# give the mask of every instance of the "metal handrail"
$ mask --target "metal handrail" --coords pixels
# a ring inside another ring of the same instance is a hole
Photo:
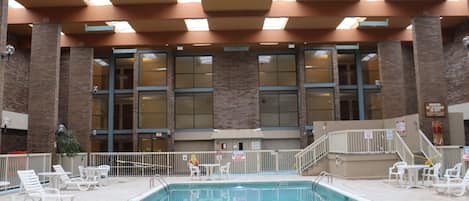
[[[441,162],[442,155],[436,148],[429,140],[423,132],[423,131],[419,129],[419,140],[420,150],[425,156],[428,159],[434,164]],[[424,147],[428,148],[434,153],[429,153]]]
[[[396,153],[400,156],[402,160],[406,162],[408,164],[414,164],[415,162],[415,157],[413,153],[408,146],[401,136],[394,129],[394,136],[396,149]],[[400,146],[404,148],[405,149],[401,151],[398,147]]]
[[[156,187],[155,186],[155,182],[158,181],[163,187],[166,192],[169,192],[169,187],[167,186],[169,186],[167,182],[158,174],[157,174],[151,178],[150,179],[150,188]]]
[[[327,177],[327,180],[328,184],[332,184],[333,182],[333,175],[329,173],[326,171],[322,171],[317,178],[313,181],[312,188],[313,192],[316,189],[319,183],[322,179],[322,178]]]

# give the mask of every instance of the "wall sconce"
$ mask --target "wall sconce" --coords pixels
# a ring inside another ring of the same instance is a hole
[[[13,53],[14,55],[15,49],[15,47],[11,45],[6,45],[5,49],[4,51],[0,53],[0,56],[2,60],[6,58],[4,57],[6,57],[8,61],[10,57]]]
[[[375,80],[375,84],[378,89],[381,89],[382,87],[382,85],[381,80]]]

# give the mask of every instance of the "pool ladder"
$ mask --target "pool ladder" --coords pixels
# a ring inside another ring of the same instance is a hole
[[[155,187],[156,182],[158,181],[163,187],[166,192],[169,192],[169,189],[168,184],[164,178],[163,178],[158,174],[154,175],[152,178],[151,177],[149,182],[150,184],[150,188],[151,188]]]
[[[332,184],[333,182],[333,175],[327,172],[328,171],[323,171],[321,172],[320,172],[319,176],[313,181],[312,188],[313,192],[316,189],[320,181],[325,177],[327,177],[327,180],[328,184]]]

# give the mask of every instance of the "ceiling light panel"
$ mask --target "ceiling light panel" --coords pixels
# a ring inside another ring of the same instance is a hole
[[[184,19],[186,26],[189,31],[209,31],[209,27],[207,19]]]
[[[284,29],[288,21],[288,18],[284,17],[280,17],[278,18],[265,18],[263,26],[263,30],[280,30]]]
[[[364,21],[367,19],[364,17],[345,17],[342,21],[336,28],[337,29],[354,29],[358,27],[359,23]]]
[[[88,5],[93,6],[101,6],[112,5],[112,2],[109,0],[88,0],[87,3]]]
[[[8,0],[8,3],[9,7],[14,8],[25,8],[23,5],[14,0]]]
[[[110,22],[106,22],[106,24],[110,26],[114,26],[115,28],[115,32],[124,33],[130,33],[135,32],[135,31],[130,24],[126,21],[112,21]]]

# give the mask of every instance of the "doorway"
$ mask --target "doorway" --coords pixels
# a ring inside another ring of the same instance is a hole
[[[167,142],[166,138],[158,137],[141,137],[140,140],[140,151],[143,152],[166,152],[167,150]]]

